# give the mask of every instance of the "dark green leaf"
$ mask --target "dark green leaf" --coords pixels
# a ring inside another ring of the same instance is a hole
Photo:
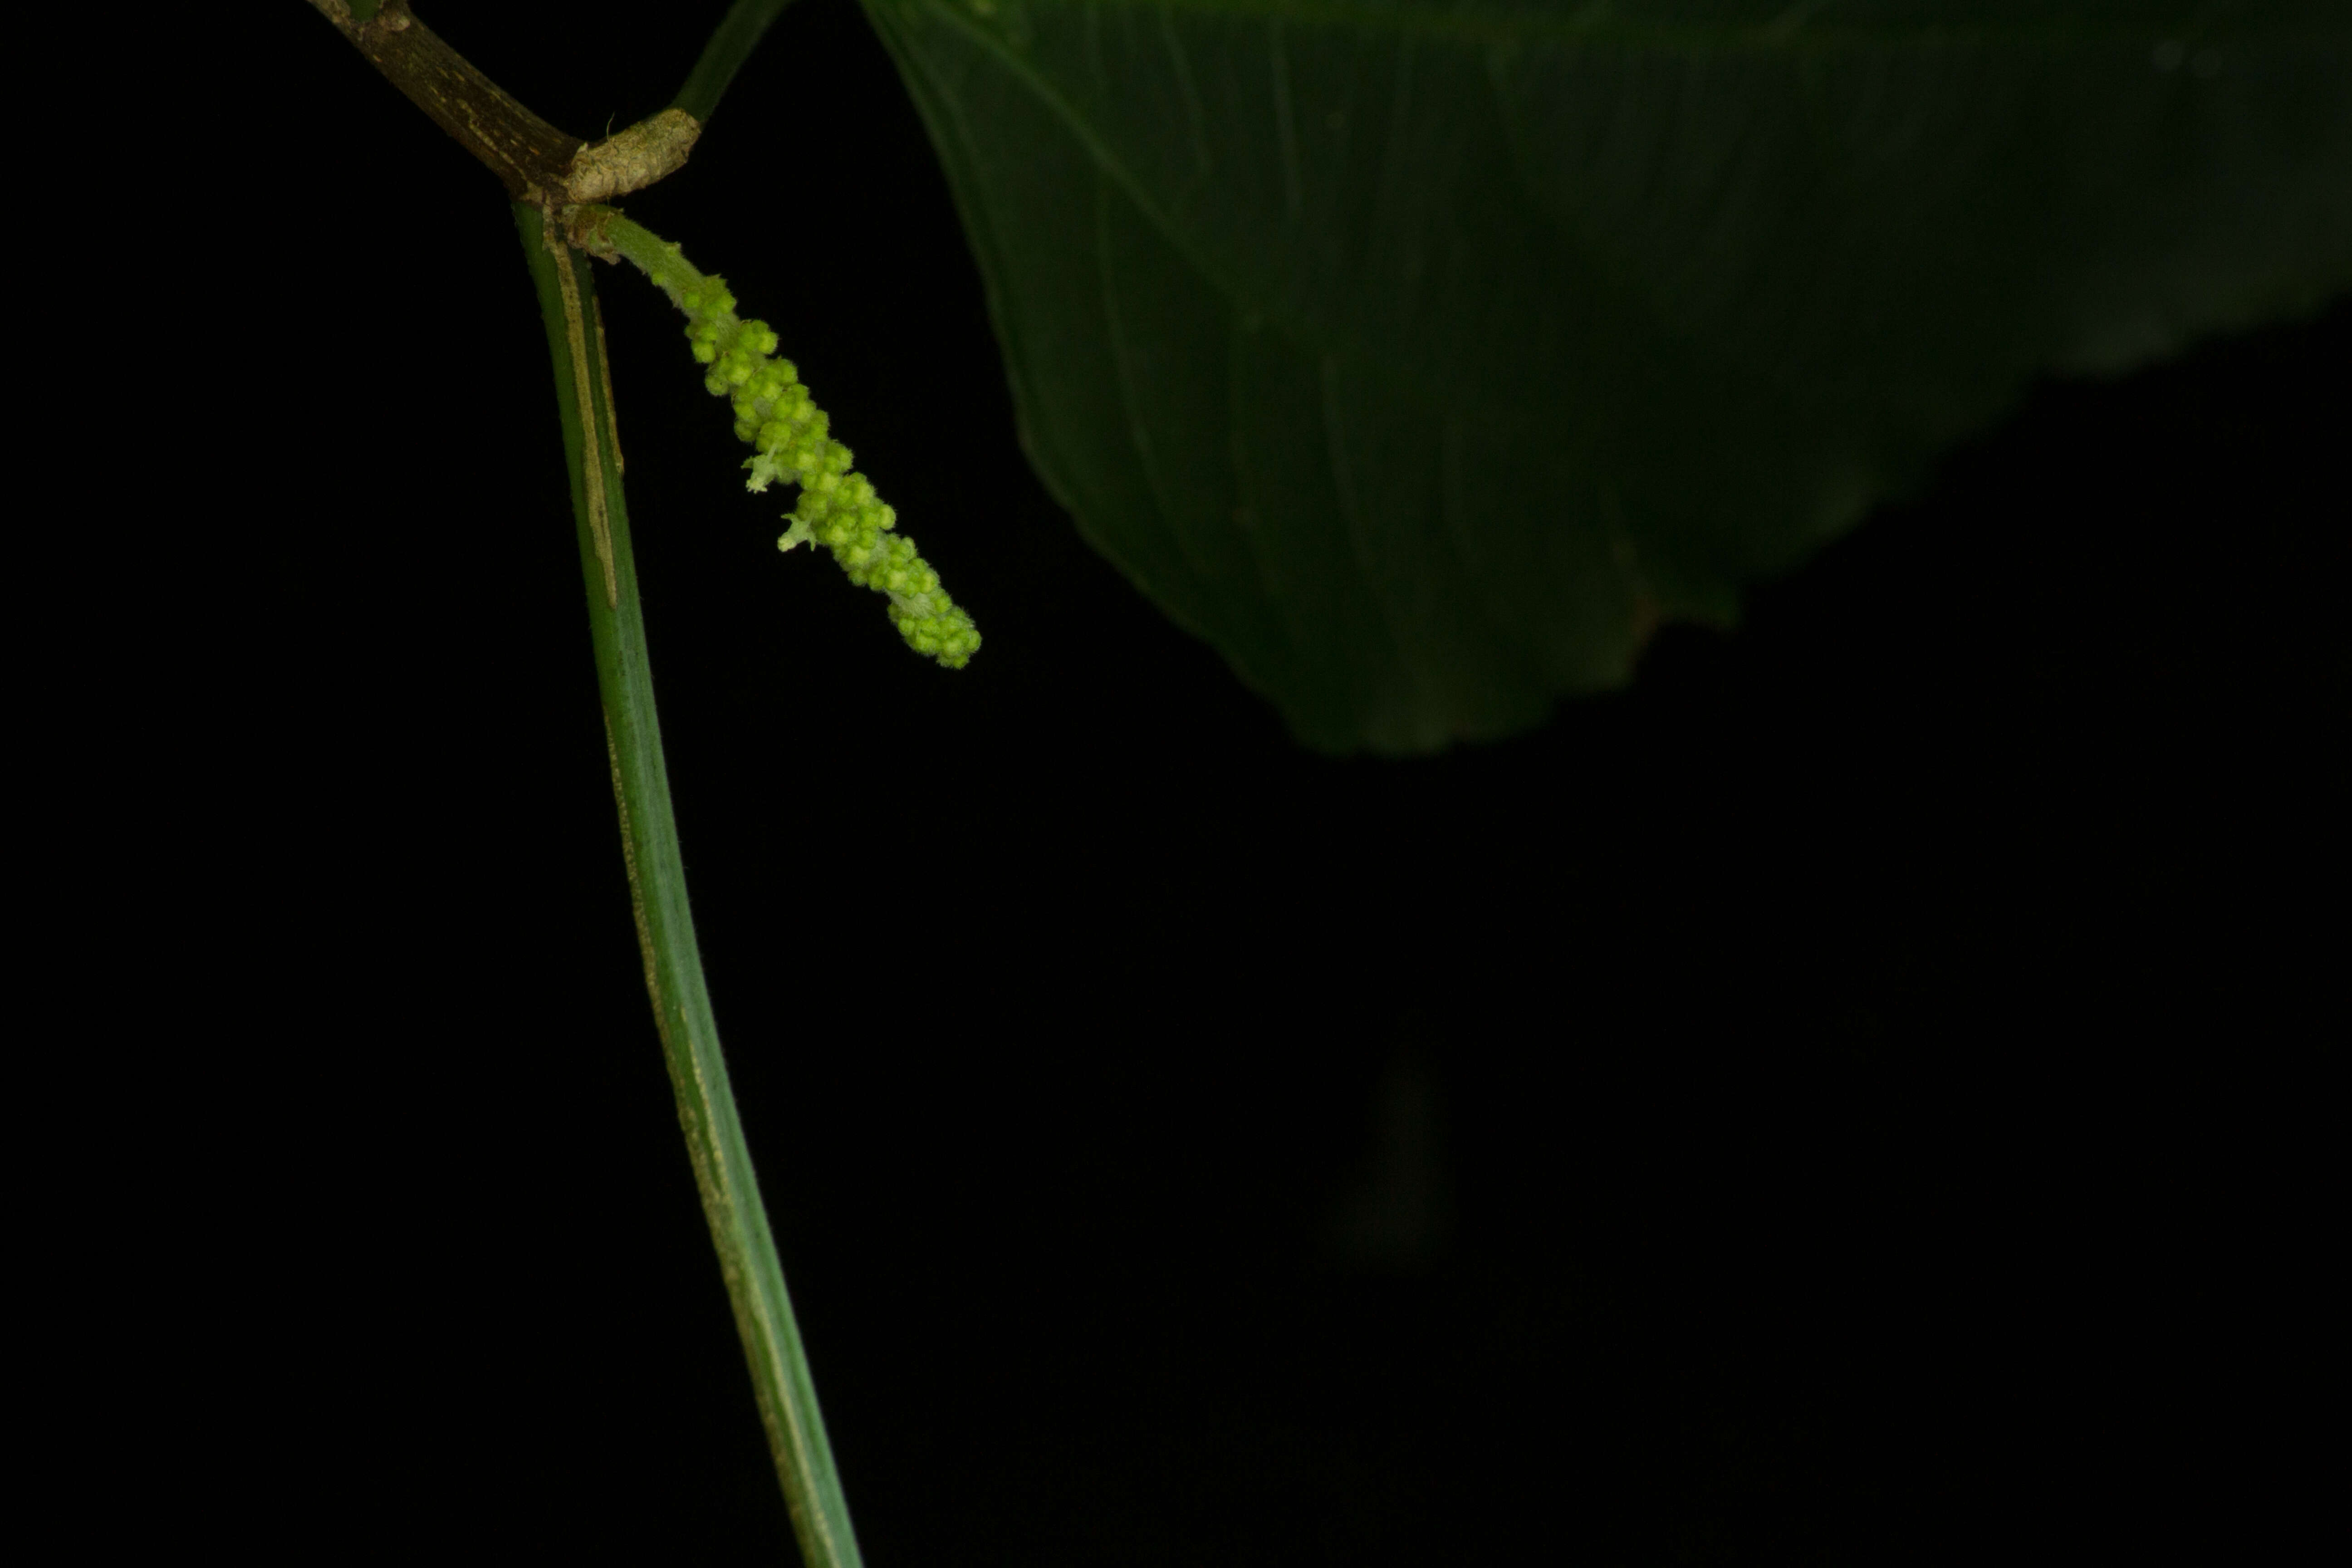
[[[1943,447],[1997,415],[2034,374],[2113,371],[2173,350],[2191,336],[2305,309],[2352,281],[2352,16],[2340,0],[2247,5],[2074,0],[1649,0],[1449,4],[1437,0],[866,0],[930,126],[982,264],[1029,453],[1087,537],[1175,618],[1207,638],[1317,746],[1412,751],[1532,724],[1559,694],[1619,683],[1661,619],[1730,620],[1739,588],[1848,528]]]

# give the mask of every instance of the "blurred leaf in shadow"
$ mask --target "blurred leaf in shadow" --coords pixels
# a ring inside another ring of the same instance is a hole
[[[866,0],[943,157],[985,280],[1029,455],[1087,537],[1177,621],[1206,638],[1318,748],[1412,752],[1532,726],[1562,694],[1620,684],[1660,623],[1733,620],[1741,585],[1788,567],[1911,481],[1939,449],[1998,416],[2037,374],[2116,372],[2210,333],[2311,309],[2352,280],[2352,16],[2336,0],[2193,5],[2181,0]]]

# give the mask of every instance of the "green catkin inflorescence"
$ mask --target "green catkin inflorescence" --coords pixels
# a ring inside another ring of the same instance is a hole
[[[815,405],[790,361],[776,357],[778,337],[763,321],[739,318],[736,300],[719,277],[700,274],[684,260],[678,249],[608,208],[586,207],[570,213],[572,237],[594,254],[623,257],[646,272],[688,318],[687,332],[696,360],[708,367],[705,387],[732,402],[737,437],[754,446],[747,488],[759,493],[779,480],[798,484],[801,492],[777,545],[787,552],[804,542],[824,545],[854,582],[887,596],[891,619],[909,646],[950,668],[962,668],[982,640],[968,614],[955,605],[911,542],[895,531],[897,514],[854,468],[851,450],[831,437],[827,417]]]

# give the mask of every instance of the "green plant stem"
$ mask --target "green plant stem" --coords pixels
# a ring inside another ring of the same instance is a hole
[[[791,0],[737,0],[716,27],[672,105],[691,114],[698,121],[707,122],[740,68],[769,27]]]
[[[760,1408],[806,1568],[856,1568],[861,1561],[733,1098],[700,967],[669,797],[635,580],[593,281],[585,258],[558,240],[551,250],[541,213],[519,202],[514,210],[549,335],[607,731],[608,752],[646,981],[699,1192],[751,1373]]]

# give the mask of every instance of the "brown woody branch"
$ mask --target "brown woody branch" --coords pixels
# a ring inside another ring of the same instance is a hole
[[[681,165],[700,127],[688,116],[675,109],[593,146],[548,123],[497,86],[416,18],[405,0],[386,0],[370,20],[357,21],[347,0],[310,0],[398,89],[500,178],[510,198],[544,208],[606,199],[649,184]]]

